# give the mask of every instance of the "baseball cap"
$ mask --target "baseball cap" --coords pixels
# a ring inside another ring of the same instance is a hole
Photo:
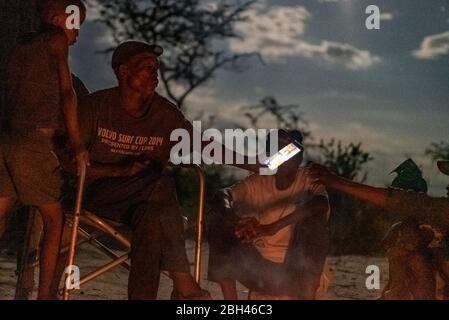
[[[112,58],[112,68],[115,70],[121,65],[127,62],[132,58],[137,55],[141,53],[148,52],[154,54],[158,56],[162,55],[163,51],[162,47],[158,45],[150,44],[140,41],[130,40],[132,41],[127,41],[120,44],[114,51]]]

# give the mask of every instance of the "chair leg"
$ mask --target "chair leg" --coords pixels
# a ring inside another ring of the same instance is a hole
[[[70,289],[68,286],[68,280],[71,280],[71,269],[74,264],[75,252],[77,239],[78,229],[79,225],[83,199],[86,175],[86,168],[85,166],[81,168],[80,173],[78,179],[77,191],[75,211],[74,213],[73,222],[70,239],[67,267],[65,271],[66,271],[66,276],[64,284],[63,297],[64,300],[69,300]]]
[[[205,174],[201,167],[195,164],[195,170],[198,176],[199,182],[198,210],[197,219],[197,235],[195,253],[195,263],[194,272],[195,280],[200,286],[201,276],[201,253],[202,247],[203,227],[204,207],[205,185]]]

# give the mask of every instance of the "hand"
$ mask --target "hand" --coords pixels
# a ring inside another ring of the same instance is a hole
[[[149,160],[145,161],[135,161],[124,167],[123,175],[128,177],[133,176],[148,168],[148,166],[150,163],[150,161]]]
[[[252,217],[248,217],[240,220],[237,224],[235,228],[235,235],[240,239],[242,243],[252,243],[258,238],[265,236],[269,236],[274,235],[277,231],[273,224],[264,225],[260,224],[256,218]]]
[[[243,218],[238,221],[236,226],[235,227],[235,233],[236,237],[240,239],[243,243],[250,243],[256,238],[257,234],[256,229],[259,224],[258,220],[254,217],[245,217],[247,218]]]
[[[87,166],[90,166],[90,158],[89,153],[86,149],[82,148],[78,150],[77,150],[75,158],[76,159],[77,167],[77,174],[79,175],[81,172],[82,168],[87,168]]]
[[[310,162],[307,168],[306,175],[314,182],[321,183],[325,185],[326,186],[330,186],[336,182],[337,180],[338,182],[339,177],[333,173],[326,167],[322,165],[311,162]]]

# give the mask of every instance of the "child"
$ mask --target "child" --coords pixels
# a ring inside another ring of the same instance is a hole
[[[42,27],[40,31],[23,37],[13,50],[8,63],[6,77],[6,113],[8,125],[6,131],[2,134],[0,144],[0,225],[4,224],[6,214],[18,199],[23,205],[37,207],[44,221],[44,233],[40,258],[40,269],[38,299],[52,299],[49,291],[57,260],[62,229],[63,217],[60,201],[62,181],[58,161],[53,152],[54,146],[54,138],[62,131],[66,131],[75,153],[78,166],[88,165],[89,158],[80,136],[77,112],[77,102],[72,83],[72,78],[68,62],[69,46],[75,44],[79,33],[79,29],[69,29],[66,22],[69,16],[66,12],[67,6],[76,5],[81,11],[80,23],[85,20],[86,8],[81,0],[43,0],[40,5]]]

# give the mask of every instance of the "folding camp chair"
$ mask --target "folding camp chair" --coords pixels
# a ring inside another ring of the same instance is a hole
[[[89,242],[95,245],[113,259],[112,261],[92,272],[80,278],[77,284],[80,286],[92,280],[117,266],[122,264],[129,269],[129,265],[126,264],[129,256],[129,251],[122,255],[118,255],[109,249],[83,229],[80,225],[80,221],[93,226],[118,240],[122,244],[129,250],[131,246],[130,241],[107,221],[98,217],[91,213],[82,210],[86,172],[85,166],[81,171],[78,180],[75,210],[71,227],[71,232],[67,265],[63,291],[63,299],[68,300],[73,289],[73,281],[72,274],[74,271],[74,263],[76,247],[79,234]],[[194,168],[199,180],[199,186],[197,224],[197,232],[195,254],[194,273],[195,281],[200,285],[201,265],[201,254],[203,231],[204,202],[205,186],[205,174],[199,165],[189,166]]]
[[[83,167],[78,177],[75,208],[74,213],[68,216],[70,231],[70,240],[68,246],[61,249],[61,253],[68,253],[67,264],[64,272],[65,276],[64,286],[60,291],[63,295],[63,300],[68,300],[73,290],[78,288],[93,280],[114,268],[120,265],[129,270],[130,266],[128,262],[131,244],[127,236],[118,230],[120,225],[112,221],[98,217],[92,213],[82,209],[86,172],[86,168]],[[111,261],[76,280],[75,256],[77,246],[84,243],[88,243],[94,246],[112,259]],[[195,253],[194,272],[195,281],[200,285],[201,265],[201,253],[203,233],[203,218],[205,187],[205,174],[199,165],[187,166],[187,167],[193,169],[198,177],[199,185],[197,217],[197,229]],[[105,235],[110,236],[119,242],[125,249],[124,253],[119,254],[105,245],[98,238]],[[21,268],[24,272],[37,265],[38,261],[34,259],[26,266]],[[24,278],[19,271],[19,277],[16,290],[20,292],[22,284],[20,279]]]

